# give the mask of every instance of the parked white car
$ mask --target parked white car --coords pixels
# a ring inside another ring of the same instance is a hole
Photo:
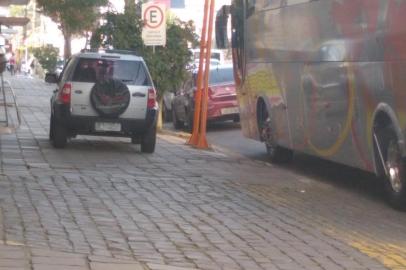
[[[51,99],[50,139],[56,148],[62,148],[66,146],[67,140],[79,134],[124,137],[130,137],[133,144],[141,144],[141,152],[150,153],[155,151],[156,137],[156,124],[158,108],[155,89],[147,67],[142,57],[135,55],[131,52],[117,51],[108,51],[104,52],[83,52],[73,56],[68,60],[62,72],[61,76],[57,77],[55,73],[46,75],[46,82],[59,84]]]

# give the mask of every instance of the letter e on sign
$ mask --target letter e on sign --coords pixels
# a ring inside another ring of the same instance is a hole
[[[142,13],[144,25],[142,33],[142,37],[145,45],[150,46],[166,46],[166,20],[165,9],[166,11],[165,5],[152,3],[146,3],[142,5]]]

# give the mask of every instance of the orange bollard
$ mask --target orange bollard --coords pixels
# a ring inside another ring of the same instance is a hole
[[[207,129],[207,121],[208,99],[209,78],[210,72],[210,60],[211,56],[212,40],[213,24],[215,8],[215,0],[211,0],[210,6],[209,23],[208,21],[209,27],[208,31],[207,46],[205,66],[204,89],[202,95],[202,109],[200,123],[200,131],[198,141],[196,147],[199,149],[208,149],[209,145],[207,141],[206,133]]]
[[[206,46],[207,38],[206,40],[207,34],[207,23],[209,8],[209,0],[205,0],[204,11],[203,25],[202,30],[200,45],[199,66],[195,97],[195,106],[193,126],[192,134],[187,143],[187,144],[192,145],[197,145],[199,135],[199,131],[201,114],[202,88],[203,80],[203,76],[204,60],[206,59],[205,54],[207,48]]]

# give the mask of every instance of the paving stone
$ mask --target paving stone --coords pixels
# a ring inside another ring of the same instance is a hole
[[[118,270],[145,270],[145,268],[140,264],[125,264],[113,263],[115,264],[109,263],[96,263],[96,262],[90,264],[90,269],[93,270],[113,270],[111,269]]]
[[[126,139],[80,136],[70,142],[66,150],[53,149],[47,138],[49,123],[49,99],[54,89],[37,79],[11,78],[20,102],[23,122],[16,134],[0,135],[0,242],[19,247],[0,247],[0,270],[2,259],[12,267],[29,266],[31,270],[44,269],[104,269],[143,269],[138,262],[145,263],[153,270],[220,269],[289,269],[334,270],[406,268],[406,227],[406,217],[361,194],[323,182],[282,167],[239,157],[228,156],[222,153],[191,149],[177,138],[159,135],[156,153],[149,155],[143,154]]]
[[[195,268],[188,268],[172,266],[165,265],[153,264],[147,264],[148,267],[152,270],[198,270]]]

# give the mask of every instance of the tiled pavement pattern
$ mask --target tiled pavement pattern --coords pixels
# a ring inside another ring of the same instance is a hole
[[[0,189],[0,269],[73,269],[116,270],[139,269],[167,270],[172,269],[228,269],[329,270],[348,269],[353,270],[406,269],[406,215],[391,210],[379,200],[374,200],[348,190],[344,190],[268,164],[211,152],[200,152],[183,145],[182,141],[172,137],[160,136],[156,154],[150,155],[143,154],[126,139],[79,137],[71,141],[66,150],[54,150],[48,142],[49,110],[49,98],[53,88],[33,79],[13,78],[13,85],[17,92],[23,116],[23,124],[16,134],[0,135],[1,160]]]
[[[15,131],[15,129],[19,127],[18,115],[17,112],[16,107],[12,93],[12,89],[10,89],[9,79],[7,76],[3,76],[4,88],[5,89],[4,94],[1,88],[1,79],[0,82],[0,134],[11,133]],[[7,118],[6,116],[7,113]]]

